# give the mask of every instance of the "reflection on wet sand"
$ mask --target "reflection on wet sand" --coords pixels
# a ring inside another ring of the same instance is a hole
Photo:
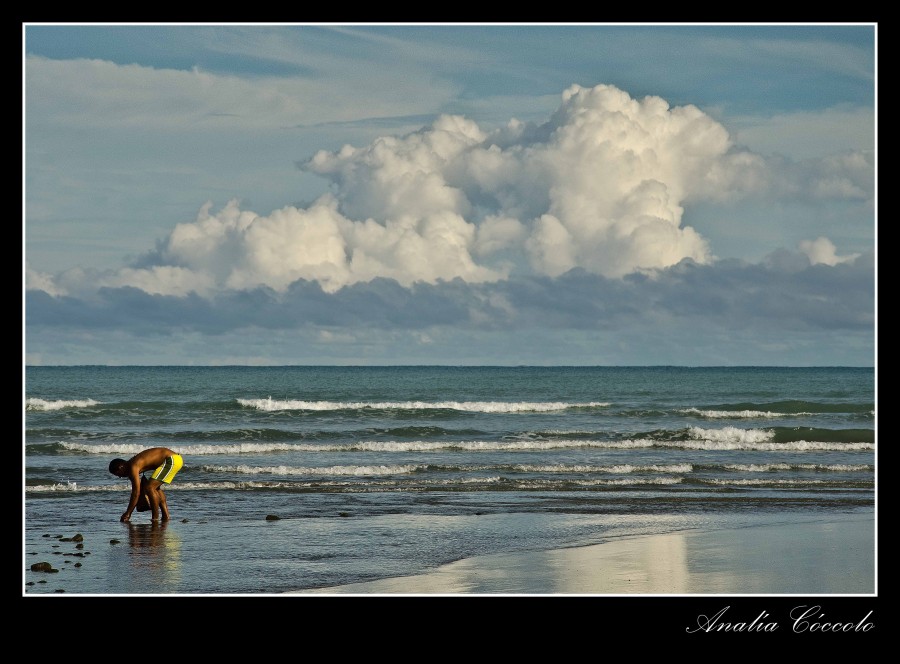
[[[559,593],[689,593],[689,582],[687,542],[683,533],[675,532],[642,539],[631,539],[622,541],[616,546],[608,546],[604,552],[609,555],[597,556],[597,550],[587,547],[548,552],[549,565],[556,587],[548,592]],[[577,570],[577,574],[571,574],[572,569]]]
[[[602,544],[576,548],[475,557],[454,562],[424,574],[299,592],[368,594],[487,593],[524,594],[783,594],[874,593],[874,522],[869,516],[847,518],[839,522],[790,522],[720,530],[689,530],[657,535],[612,539]]]
[[[168,531],[168,522],[152,522],[148,524],[128,524],[129,559],[134,572],[145,574],[149,585],[163,586],[147,589],[152,592],[170,592],[177,589],[181,573],[180,539],[176,531]]]
[[[306,591],[305,592],[447,594],[470,593],[547,594],[618,593],[688,593],[689,583],[687,544],[684,535],[678,532],[650,537],[614,540],[604,545],[518,554],[504,554],[460,560],[422,575]]]

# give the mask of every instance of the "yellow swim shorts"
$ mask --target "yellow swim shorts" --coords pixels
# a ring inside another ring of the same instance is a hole
[[[177,473],[183,466],[183,457],[177,453],[172,456],[167,458],[162,465],[155,469],[151,477],[152,478],[168,484],[172,481]]]

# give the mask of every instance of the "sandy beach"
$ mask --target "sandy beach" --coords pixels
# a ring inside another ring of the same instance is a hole
[[[685,530],[672,533],[616,539],[590,546],[546,551],[482,556],[460,560],[423,574],[298,592],[323,594],[394,595],[450,594],[571,595],[692,595],[715,594],[740,595],[872,595],[877,592],[875,522],[872,514],[850,514],[843,516],[707,531]]]

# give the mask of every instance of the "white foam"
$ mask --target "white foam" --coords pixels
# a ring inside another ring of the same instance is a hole
[[[37,411],[48,411],[57,410],[65,408],[86,408],[102,404],[92,399],[76,400],[46,400],[38,398],[27,398],[25,404],[26,410]]]
[[[770,485],[816,485],[828,483],[826,480],[810,479],[797,479],[793,480],[789,479],[735,479],[731,480],[721,479],[710,479],[706,480],[702,480],[703,483],[717,485],[763,486]]]
[[[724,469],[746,472],[769,472],[775,470],[805,470],[842,472],[865,471],[872,470],[872,467],[866,464],[793,464],[776,463],[772,464],[725,464]]]
[[[287,443],[235,443],[218,445],[210,444],[184,445],[170,447],[173,451],[184,456],[216,455],[249,453],[253,454],[277,451],[308,451],[310,447],[303,445]],[[61,441],[59,444],[65,449],[105,455],[119,454],[124,455],[134,455],[147,448],[147,444],[123,444],[119,443],[103,444],[86,444]],[[323,446],[323,450],[329,450],[346,449],[345,445]]]
[[[693,471],[693,466],[689,464],[649,465],[636,465],[626,464],[607,466],[585,465],[539,465],[524,464],[512,466],[515,471],[526,472],[572,473],[571,472],[624,474],[644,472],[689,473]]]
[[[817,451],[828,450],[832,451],[869,450],[874,449],[874,444],[868,443],[839,443],[808,441],[795,441],[784,443],[777,443],[746,441],[686,441],[671,443],[660,443],[661,446],[703,450],[746,450],[769,451]]]
[[[498,476],[492,476],[488,477],[457,478],[449,479],[429,479],[424,483],[428,486],[452,486],[462,484],[478,484],[487,483],[491,484],[500,482],[502,479]]]
[[[705,429],[697,427],[689,427],[688,432],[691,437],[699,440],[712,441],[727,443],[755,443],[770,440],[775,436],[773,431],[758,429],[743,429],[735,427],[727,427],[719,429]]]
[[[725,464],[724,469],[745,472],[767,472],[775,470],[790,470],[792,466],[790,464],[780,463],[776,463],[772,464]]]
[[[271,466],[263,467],[254,467],[245,465],[235,466],[202,466],[201,469],[208,472],[285,475],[331,475],[362,476],[407,474],[426,469],[424,465],[405,464],[407,465],[372,465],[316,467]]]
[[[121,485],[87,485],[65,480],[67,481],[51,484],[46,484],[30,486],[25,486],[25,491],[29,493],[60,492],[80,492],[106,491],[114,489],[117,491],[123,490]]]
[[[647,485],[672,485],[682,483],[682,478],[664,477],[658,478],[622,479],[606,479],[584,480],[577,480],[571,483],[581,486],[624,486]]]
[[[571,408],[596,407],[608,407],[610,403],[598,402],[579,403],[557,402],[518,402],[454,401],[429,402],[417,401],[391,402],[345,402],[290,400],[274,400],[269,396],[267,399],[237,399],[238,403],[244,406],[266,411],[293,410],[319,411],[377,409],[382,410],[433,410],[437,409],[492,413],[545,412],[564,410]]]
[[[785,413],[768,411],[748,410],[733,411],[707,410],[703,410],[696,408],[688,408],[679,410],[679,412],[699,415],[699,416],[712,419],[721,418],[773,418],[805,415],[806,416],[812,415],[812,413],[801,412],[799,413]]]

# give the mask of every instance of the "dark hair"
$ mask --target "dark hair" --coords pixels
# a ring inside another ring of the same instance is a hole
[[[109,472],[113,474],[118,476],[124,468],[128,461],[120,458],[116,458],[111,461],[109,465]]]

